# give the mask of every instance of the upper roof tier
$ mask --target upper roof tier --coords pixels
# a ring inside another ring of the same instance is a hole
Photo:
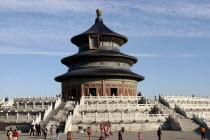
[[[121,46],[126,43],[128,39],[124,36],[117,33],[116,33],[110,29],[103,23],[103,19],[101,17],[102,10],[98,9],[96,10],[97,16],[96,20],[95,18],[95,23],[91,28],[84,32],[71,38],[71,42],[76,45],[79,46],[83,44],[89,43],[89,37],[92,35],[98,35],[99,37],[101,36],[108,37],[112,37],[112,42],[114,42]],[[102,40],[104,39],[102,38],[101,38]]]

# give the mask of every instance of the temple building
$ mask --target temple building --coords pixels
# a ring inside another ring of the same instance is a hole
[[[144,80],[144,77],[135,73],[131,72],[131,66],[138,61],[136,57],[131,56],[124,54],[120,52],[120,47],[126,43],[128,39],[124,36],[114,32],[105,25],[101,16],[102,10],[98,9],[96,10],[97,16],[95,20],[95,24],[91,28],[84,32],[71,38],[71,42],[76,45],[79,49],[78,53],[75,54],[62,59],[61,62],[68,67],[68,72],[55,78],[56,81],[62,83],[62,97],[68,100],[70,99],[79,100],[82,95],[87,96],[91,95],[94,96],[120,96],[118,95],[127,96],[137,96],[137,86],[138,82]]]

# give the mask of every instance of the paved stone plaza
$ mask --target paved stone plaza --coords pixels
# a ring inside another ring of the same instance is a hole
[[[174,131],[162,131],[163,135],[162,140],[200,140],[201,138],[199,133],[195,131],[188,132]],[[143,133],[142,131],[143,139],[144,140],[158,140],[156,133],[156,131],[144,131]],[[29,134],[25,133],[21,133],[23,134],[20,134],[19,140],[42,140],[43,138],[44,137],[33,136],[29,136]],[[123,133],[123,140],[137,140],[137,136],[138,132],[127,132]],[[74,133],[74,140],[83,140],[87,139],[88,140],[88,136],[87,133],[80,134],[78,133]],[[100,133],[93,133],[91,137],[91,140],[98,140],[99,138]],[[118,133],[116,132],[115,131],[114,135],[105,139],[112,140],[117,140]],[[5,140],[7,139],[6,134],[1,133],[0,136],[0,140]],[[61,134],[60,140],[66,140],[66,133],[62,133],[64,134]],[[206,132],[207,138],[205,139],[210,140],[210,131],[208,131]],[[46,139],[50,139],[48,133],[48,138]]]

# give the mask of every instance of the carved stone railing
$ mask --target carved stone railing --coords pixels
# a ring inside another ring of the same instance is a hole
[[[175,105],[175,111],[181,115],[187,118],[188,118],[186,111],[179,106],[177,105]]]
[[[82,103],[80,104],[85,104],[87,102],[135,102],[142,99],[142,96],[124,96],[120,95],[122,96],[86,96],[82,97],[80,101]]]
[[[193,120],[198,124],[205,127],[206,129],[210,129],[209,128],[204,119],[205,118],[199,118],[197,115],[193,114]]]
[[[146,110],[150,110],[156,105],[154,104],[132,104],[128,102],[126,103],[120,103],[116,102],[115,104],[110,104],[106,102],[107,103],[100,104],[97,102],[94,104],[88,104],[88,102],[85,104],[81,105],[81,104],[78,106],[79,112],[88,111],[116,111],[116,110],[119,111],[142,111],[144,112]]]
[[[182,131],[181,122],[180,124],[179,118],[176,118],[175,115],[169,115],[169,117],[171,128],[172,130],[181,131]]]
[[[71,131],[72,125],[72,115],[71,112],[67,118],[65,127],[64,132],[66,132]]]
[[[59,97],[55,100],[55,104],[54,109],[58,109],[57,108],[60,104],[62,102],[62,98],[60,97]]]
[[[118,123],[122,122],[126,123],[139,122],[165,122],[169,115],[170,114],[148,114],[148,112],[143,114],[144,113],[134,112],[128,113],[120,112],[116,113],[114,112],[100,113],[94,112],[96,113],[89,113],[85,115],[85,114],[83,111],[82,114],[74,115],[73,115],[72,119],[72,123],[74,124],[81,123],[85,123],[89,124],[94,123],[98,123],[105,122],[109,121],[113,123]]]
[[[49,115],[53,108],[52,106],[52,102],[51,105],[48,106],[48,109],[46,109],[44,115],[43,120],[46,120],[47,116]]]
[[[171,108],[170,105],[166,99],[165,100],[163,96],[159,96],[159,101],[164,105],[170,108]]]

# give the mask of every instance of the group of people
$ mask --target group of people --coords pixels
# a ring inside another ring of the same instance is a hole
[[[13,131],[12,130],[11,126],[10,129],[7,133],[8,140],[14,140],[18,140],[18,133],[16,129]],[[13,138],[14,138],[15,139],[13,139]]]
[[[30,137],[33,133],[33,136],[37,135],[35,136],[41,136],[41,129],[42,129],[40,125],[39,123],[39,125],[38,124],[32,125],[31,124],[30,133]]]
[[[36,133],[36,136],[40,136],[43,135],[45,140],[47,137],[48,130],[46,126],[46,124],[43,128],[39,125],[41,124],[37,125],[39,124],[34,124],[36,125],[32,125],[30,131],[30,136],[33,134],[34,137]],[[55,125],[56,126],[51,125],[50,130],[50,136],[51,140],[52,138],[56,138],[54,137],[56,136],[58,140],[59,140],[60,133],[60,129],[59,126]]]
[[[157,131],[158,140],[161,140],[161,136],[162,134],[160,126]],[[122,131],[121,129],[118,134],[118,140],[123,140]],[[139,131],[137,138],[139,139],[137,140],[142,140],[142,135]]]

